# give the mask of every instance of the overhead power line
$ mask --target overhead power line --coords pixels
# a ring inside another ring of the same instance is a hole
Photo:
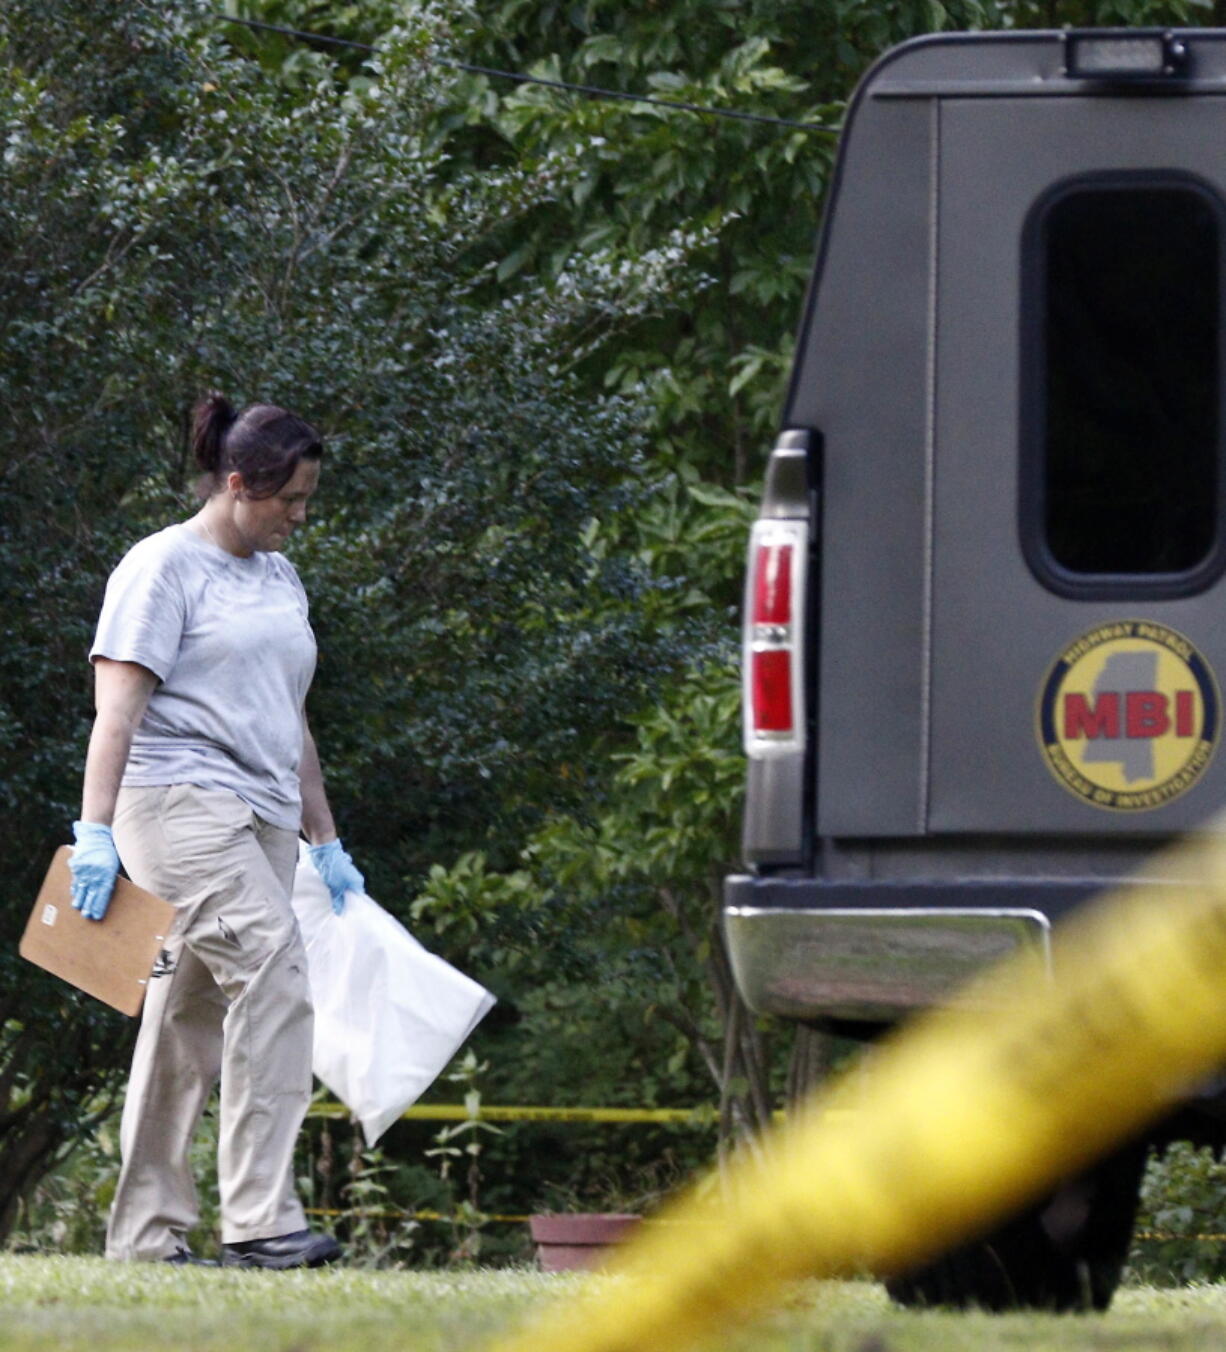
[[[542,77],[439,57],[439,64],[484,76],[584,95],[593,98],[646,104],[671,110],[834,135],[834,129],[821,124],[649,96]],[[372,53],[377,49],[371,44],[218,13],[220,21],[278,34],[298,41],[318,43]]]

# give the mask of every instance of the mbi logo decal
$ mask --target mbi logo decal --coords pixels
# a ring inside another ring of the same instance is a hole
[[[1118,812],[1158,808],[1183,794],[1198,781],[1211,760],[1218,737],[1220,698],[1212,670],[1186,637],[1160,624],[1129,620],[1102,625],[1074,640],[1053,665],[1042,688],[1039,710],[1039,735],[1047,766],[1066,789],[1094,806]]]

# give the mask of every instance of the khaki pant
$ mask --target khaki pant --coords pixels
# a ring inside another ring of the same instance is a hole
[[[214,1084],[221,1079],[218,1169],[223,1243],[277,1236],[305,1228],[305,1216],[293,1190],[292,1156],[296,1137],[310,1099],[313,1022],[304,949],[289,900],[297,857],[297,833],[266,824],[232,793],[179,786],[121,790],[113,829],[120,858],[132,880],[175,904],[177,913],[169,945],[150,982],[121,1123],[122,1167],[108,1229],[108,1258],[155,1260],[174,1254],[200,1216],[187,1153]]]

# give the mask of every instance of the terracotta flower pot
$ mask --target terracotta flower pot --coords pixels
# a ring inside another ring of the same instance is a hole
[[[534,1216],[530,1218],[530,1228],[540,1266],[544,1271],[553,1272],[599,1267],[608,1258],[616,1245],[628,1238],[640,1223],[641,1217],[632,1214],[576,1213]]]

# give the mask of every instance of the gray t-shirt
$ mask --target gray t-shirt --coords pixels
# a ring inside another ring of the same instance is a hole
[[[303,746],[303,705],[315,669],[316,645],[308,619],[308,600],[294,568],[279,552],[260,552],[242,559],[201,538],[184,525],[174,525],[136,543],[110,576],[90,657],[140,663],[159,678],[133,741],[122,784],[135,787],[183,783],[234,792],[267,822],[296,831],[301,821],[299,767]]]

